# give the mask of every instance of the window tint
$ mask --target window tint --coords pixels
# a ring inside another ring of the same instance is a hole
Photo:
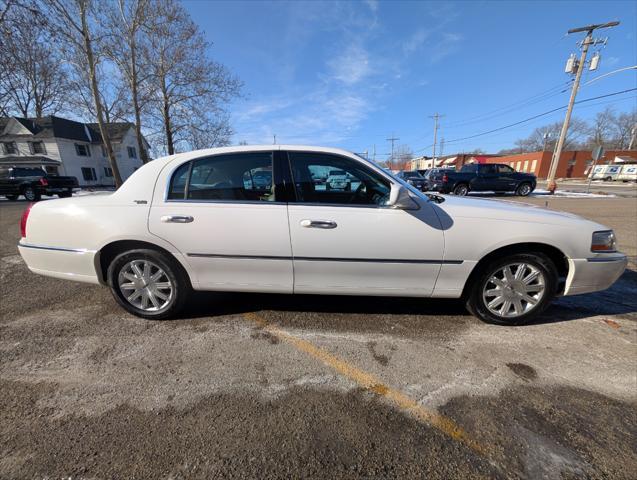
[[[470,165],[465,165],[461,168],[461,172],[465,172],[476,173],[478,169],[478,165],[472,164],[468,164]]]
[[[180,166],[175,172],[172,177],[168,195],[168,199],[243,201],[275,201],[273,177],[272,172],[272,156],[271,152],[247,153],[216,156],[192,161]]]
[[[390,188],[390,184],[386,179],[363,164],[352,159],[329,154],[290,152],[289,155],[297,198],[299,202],[310,203],[365,205],[384,205],[388,201]]]
[[[13,177],[32,177],[34,176],[39,177],[44,176],[45,172],[41,169],[37,168],[13,168]]]
[[[498,165],[497,167],[498,173],[506,174],[510,174],[514,172],[514,170],[510,167],[506,165]]]
[[[480,173],[485,174],[493,174],[497,173],[495,165],[481,165],[480,169]]]

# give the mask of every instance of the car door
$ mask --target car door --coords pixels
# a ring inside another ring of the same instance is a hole
[[[290,203],[288,209],[294,268],[294,293],[369,294],[429,296],[432,292],[441,266],[444,239],[439,219],[431,206],[424,199],[420,210],[410,211],[395,209],[385,206],[389,196],[391,180],[362,160],[337,154],[302,151],[289,151],[288,156],[296,200]],[[312,177],[332,170],[342,170],[352,178],[350,190],[329,189],[312,181]]]
[[[273,170],[273,151],[254,151],[221,154],[181,162],[171,166],[170,171],[160,176],[149,216],[149,231],[174,245],[185,256],[195,275],[201,289],[237,291],[263,291],[291,293],[293,286],[292,262],[286,202],[276,196],[281,194],[277,186],[277,172]]]
[[[507,165],[498,164],[494,165],[497,171],[497,181],[495,190],[500,191],[511,191],[515,190],[519,181],[517,174],[512,168]]]

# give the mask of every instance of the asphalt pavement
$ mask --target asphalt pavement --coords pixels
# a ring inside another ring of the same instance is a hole
[[[521,201],[569,211],[603,222],[617,231],[621,249],[631,256],[630,268],[610,290],[560,299],[534,324],[518,328],[487,325],[468,315],[458,301],[390,298],[199,293],[181,319],[156,323],[133,317],[118,308],[107,289],[33,275],[17,253],[18,221],[26,202],[0,202],[0,478],[543,478],[634,478],[637,467],[637,198],[498,198],[502,201]]]

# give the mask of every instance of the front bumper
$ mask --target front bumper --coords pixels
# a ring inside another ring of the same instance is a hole
[[[605,254],[583,259],[569,259],[569,272],[565,287],[564,295],[573,295],[593,292],[607,289],[622,275],[626,268],[628,261],[626,255],[619,253],[615,254]]]

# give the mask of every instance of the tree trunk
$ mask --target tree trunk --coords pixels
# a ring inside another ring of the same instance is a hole
[[[86,10],[87,6],[85,1],[81,1],[79,4],[82,28],[82,34],[87,61],[89,77],[96,110],[97,119],[101,136],[105,146],[115,181],[115,187],[119,188],[123,183],[112,147],[109,133],[106,127],[102,105],[96,75],[96,68],[88,26],[86,15]]]
[[[175,153],[174,149],[173,138],[170,121],[170,107],[165,86],[165,85],[162,81],[163,107],[163,113],[164,125],[166,137],[167,149],[168,155],[172,155]]]
[[[130,43],[131,53],[131,89],[135,120],[135,131],[140,158],[143,164],[146,164],[149,160],[147,152],[143,141],[141,129],[141,108],[139,104],[137,78],[137,66],[136,43],[133,36]]]

